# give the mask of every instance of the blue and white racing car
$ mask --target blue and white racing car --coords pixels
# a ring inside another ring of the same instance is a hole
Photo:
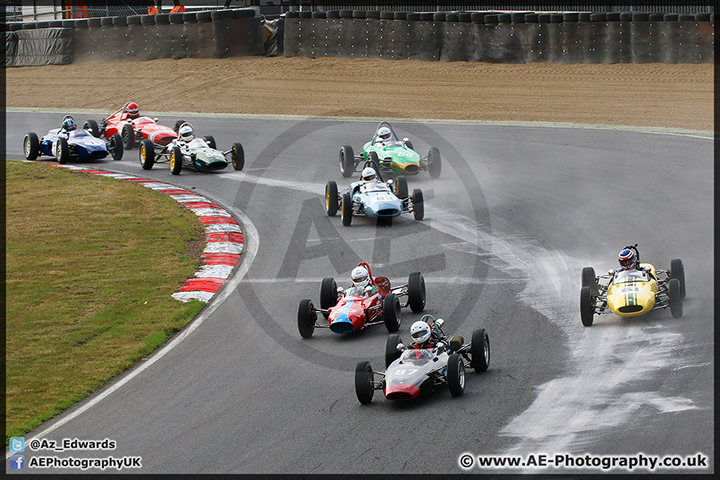
[[[392,225],[392,219],[405,212],[413,214],[415,220],[422,220],[424,216],[424,207],[422,191],[416,187],[409,196],[406,178],[400,175],[395,181],[391,179],[383,181],[378,170],[371,161],[367,161],[363,169],[372,168],[375,172],[375,178],[370,181],[362,180],[352,183],[347,190],[339,192],[336,182],[328,180],[325,190],[325,205],[328,216],[335,216],[340,209],[343,226],[350,226],[353,216],[365,216],[376,219],[379,224]]]
[[[78,129],[60,133],[59,127],[50,131],[39,140],[36,133],[30,132],[24,137],[23,146],[24,155],[27,160],[35,160],[41,155],[55,157],[60,164],[66,164],[69,159],[79,159],[83,160],[102,159],[110,154],[114,160],[120,160],[123,155],[122,137],[118,134],[113,135],[109,141],[94,137],[88,130]]]

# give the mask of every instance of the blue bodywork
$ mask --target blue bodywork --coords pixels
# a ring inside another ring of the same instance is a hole
[[[357,182],[351,184],[350,189],[353,202],[357,202],[362,205],[366,216],[377,218],[387,218],[399,216],[403,211],[403,201],[396,196],[387,184],[378,181],[369,183]]]
[[[107,148],[106,143],[103,139],[97,138],[93,136],[87,131],[83,129],[77,129],[67,133],[59,134],[60,129],[51,129],[40,141],[40,155],[55,156],[55,144],[60,135],[64,136],[67,140],[70,157],[82,159],[101,159],[106,157],[110,153]]]

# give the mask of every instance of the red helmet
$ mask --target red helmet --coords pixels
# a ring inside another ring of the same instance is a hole
[[[133,119],[138,117],[139,115],[139,106],[134,102],[130,102],[126,104],[126,109],[128,113],[128,117]]]
[[[634,250],[630,248],[625,248],[619,253],[618,258],[621,268],[624,270],[634,269],[637,268],[637,257]]]

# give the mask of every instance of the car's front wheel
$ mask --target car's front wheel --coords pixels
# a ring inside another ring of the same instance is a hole
[[[680,283],[677,278],[670,278],[668,285],[668,291],[669,303],[671,311],[673,318],[681,318],[683,314],[683,301]]]
[[[179,175],[182,169],[183,155],[181,149],[178,147],[173,147],[171,151],[169,161],[172,175]]]
[[[39,140],[37,134],[33,132],[28,132],[24,138],[23,145],[24,154],[26,159],[31,161],[36,160],[39,155]]]
[[[56,158],[59,164],[67,164],[69,156],[69,147],[66,139],[62,137],[58,137],[56,144]]]
[[[357,363],[355,371],[355,389],[357,398],[361,404],[367,404],[371,403],[374,393],[374,375],[370,363],[366,361],[361,361]]]
[[[141,166],[144,170],[148,170],[152,169],[155,160],[154,147],[152,141],[146,138],[141,144],[139,152],[139,157]]]
[[[338,190],[336,182],[332,181],[328,181],[326,185],[325,194],[325,198],[326,212],[328,216],[335,216],[339,208],[338,203]]]
[[[310,299],[302,299],[299,305],[297,317],[298,329],[302,338],[310,338],[313,334],[315,328],[316,314],[314,307]]]
[[[244,169],[244,151],[241,143],[234,143],[232,148],[231,155],[231,159],[234,170],[238,171]]]
[[[580,306],[581,320],[583,325],[587,327],[592,325],[593,323],[594,312],[591,289],[587,286],[581,287],[580,298]]]
[[[352,205],[352,201],[351,197],[349,193],[344,193],[341,198],[341,217],[343,225],[347,226],[351,225],[353,213]]]
[[[413,207],[413,214],[416,221],[421,221],[424,217],[424,206],[423,195],[421,189],[414,189],[412,197]]]
[[[414,313],[418,313],[424,310],[426,299],[426,291],[424,277],[420,272],[412,272],[408,279],[408,302],[412,312]]]
[[[474,330],[470,347],[471,365],[477,374],[484,372],[488,369],[490,360],[490,352],[489,337],[485,329],[481,328]]]
[[[117,161],[122,159],[124,150],[123,147],[123,143],[120,134],[114,134],[111,138],[109,142],[109,148],[112,158]]]
[[[355,168],[354,159],[354,154],[351,145],[342,145],[339,155],[340,169],[342,175],[347,178],[352,176],[354,172]]]
[[[465,369],[462,357],[458,354],[454,353],[449,356],[447,368],[447,379],[449,388],[451,395],[455,397],[460,396],[464,393],[465,383]]]

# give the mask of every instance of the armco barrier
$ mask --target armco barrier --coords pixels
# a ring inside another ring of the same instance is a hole
[[[631,12],[613,12],[606,14],[571,13],[555,14],[525,12],[521,15],[493,12],[477,12],[440,15],[382,11],[378,18],[360,18],[364,15],[342,10],[326,12],[325,17],[304,18],[289,12],[285,21],[284,56],[373,58],[514,63],[548,62],[557,63],[714,63],[714,14],[666,15],[660,20],[651,20],[652,15],[642,15]]]

